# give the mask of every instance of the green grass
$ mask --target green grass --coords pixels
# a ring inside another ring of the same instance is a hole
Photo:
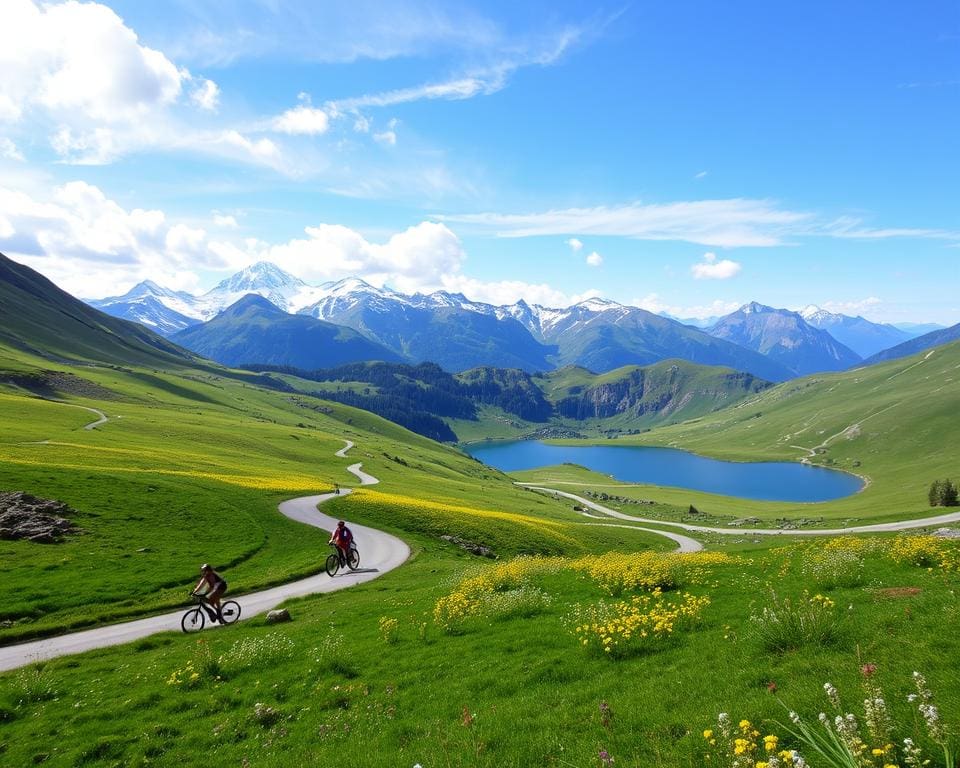
[[[664,539],[634,530],[590,525],[564,502],[515,487],[510,477],[362,411],[256,387],[249,376],[217,368],[69,367],[0,347],[0,370],[27,373],[60,368],[96,386],[61,392],[64,400],[105,410],[111,421],[89,432],[90,413],[26,396],[18,386],[0,387],[0,487],[63,499],[76,508],[84,534],[59,545],[0,542],[0,603],[6,617],[1,642],[175,605],[203,559],[225,565],[232,591],[245,591],[318,569],[326,536],[278,515],[277,500],[353,484],[344,467],[359,460],[382,484],[332,503],[330,511],[401,535],[414,549],[406,565],[356,589],[291,602],[294,623],[268,627],[260,619],[193,637],[172,633],[0,675],[0,765],[143,765],[278,766],[327,764],[350,753],[361,766],[596,766],[601,748],[615,756],[617,766],[704,766],[702,733],[722,710],[758,722],[785,717],[768,684],[786,704],[812,719],[823,707],[821,684],[829,680],[856,702],[860,663],[876,663],[899,721],[912,717],[904,701],[914,668],[927,674],[948,723],[960,723],[958,574],[897,564],[876,552],[867,557],[862,583],[829,591],[842,619],[835,643],[771,653],[752,630],[751,616],[776,594],[796,601],[818,588],[808,563],[822,545],[732,535],[721,543],[741,561],[711,567],[687,588],[710,599],[701,624],[648,651],[615,660],[583,650],[568,630],[571,609],[604,597],[595,585],[567,571],[535,579],[552,600],[531,618],[470,619],[457,634],[445,634],[431,621],[433,606],[467,573],[489,564],[437,538],[444,531],[493,545],[503,559],[529,550],[567,555],[670,548]],[[792,442],[809,447],[859,422],[860,433],[827,441],[825,455],[841,467],[858,460],[872,486],[851,499],[820,505],[771,505],[654,488],[613,488],[617,494],[657,499],[656,505],[623,504],[624,511],[668,519],[694,502],[710,514],[769,517],[816,510],[828,519],[924,514],[927,475],[948,476],[959,452],[949,427],[957,400],[949,385],[960,358],[956,344],[915,367],[917,360],[783,385],[740,407],[642,437],[737,460],[788,456]],[[541,474],[601,490],[610,480],[564,466]],[[381,638],[381,617],[399,622],[395,643]],[[332,456],[347,438],[357,443],[345,460]],[[614,714],[605,726],[600,702]]]
[[[228,370],[189,369],[174,371],[120,367],[60,366],[0,347],[0,370],[61,370],[71,373],[70,389],[101,393],[101,399],[54,392],[68,402],[99,408],[111,419],[93,431],[82,428],[97,417],[85,410],[28,396],[18,387],[0,387],[0,487],[64,501],[79,512],[75,520],[84,533],[56,546],[0,540],[0,642],[8,642],[179,606],[202,561],[227,569],[235,590],[250,591],[321,570],[327,534],[282,518],[275,507],[283,498],[327,491],[336,483],[349,488],[356,480],[344,468],[358,460],[393,493],[410,499],[441,498],[469,507],[568,517],[566,539],[577,549],[580,535],[592,542],[614,541],[611,528],[582,534],[567,506],[514,487],[510,479],[453,450],[420,437],[366,412],[306,397],[265,390],[232,377]],[[508,521],[501,524],[496,549],[508,555],[530,547],[524,525]],[[461,521],[456,516],[440,519],[431,533],[461,533]],[[345,460],[334,456],[347,438],[358,444]],[[647,537],[652,546],[669,546],[655,537]],[[491,531],[479,530],[475,537],[481,539]]]
[[[938,696],[947,723],[960,719],[960,683],[952,662],[960,651],[957,577],[894,564],[878,556],[869,559],[864,586],[830,592],[844,618],[840,639],[833,645],[780,654],[767,651],[751,631],[749,615],[767,601],[771,584],[781,594],[799,598],[809,583],[801,567],[809,548],[754,549],[740,565],[714,566],[694,591],[711,597],[702,625],[649,652],[615,660],[583,651],[569,633],[566,618],[573,604],[598,600],[603,594],[588,582],[563,573],[537,582],[554,599],[545,611],[533,617],[469,622],[460,634],[446,635],[431,624],[430,609],[475,558],[456,554],[433,539],[409,534],[416,557],[402,568],[358,589],[292,602],[293,623],[270,628],[258,620],[197,637],[162,635],[122,648],[51,661],[32,676],[14,672],[0,677],[0,710],[7,713],[0,736],[0,755],[12,765],[27,765],[47,754],[48,765],[187,765],[200,754],[207,765],[322,765],[348,750],[362,766],[429,765],[478,766],[597,765],[598,750],[607,749],[621,766],[703,766],[701,730],[712,726],[719,710],[756,721],[783,719],[785,713],[767,687],[773,681],[780,699],[810,718],[823,708],[821,682],[837,684],[852,706],[859,696],[858,665],[866,660],[878,665],[894,711],[905,720],[912,669],[923,670]],[[921,591],[910,597],[883,597],[879,590],[888,586],[914,586]],[[167,683],[174,671],[188,678],[188,664],[203,672],[194,685]],[[398,620],[396,642],[381,639],[380,617]],[[605,701],[614,715],[608,728],[601,723],[600,703]]]

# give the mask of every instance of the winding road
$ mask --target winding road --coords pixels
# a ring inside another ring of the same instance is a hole
[[[787,529],[725,528],[701,526],[629,515],[612,509],[571,493],[527,483],[516,484],[534,490],[565,497],[611,517],[623,520],[677,528],[692,532],[732,535],[838,536],[848,534],[894,532],[943,525],[960,521],[960,511],[931,517],[909,520],[830,529],[811,529],[805,530]],[[675,536],[661,530],[643,529],[676,540]]]
[[[361,568],[356,571],[339,572],[334,579],[323,573],[273,588],[233,598],[242,605],[241,619],[247,619],[275,608],[287,599],[338,590],[371,580],[399,566],[409,557],[410,549],[401,539],[369,527],[350,524],[362,556]],[[127,643],[161,632],[178,630],[185,608],[175,612],[6,647],[0,647],[0,672],[35,662],[70,654]],[[318,512],[318,505],[332,498],[349,493],[351,489],[341,489],[340,494],[330,493],[296,498],[281,503],[277,509],[288,518],[326,530],[333,530],[338,520]],[[364,485],[376,484],[378,479],[362,471],[360,462],[346,468]],[[353,444],[348,445],[335,454],[342,459]],[[322,560],[327,554],[323,552],[317,554]]]

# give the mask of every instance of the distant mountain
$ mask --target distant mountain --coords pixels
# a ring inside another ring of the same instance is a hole
[[[799,313],[809,325],[828,332],[832,337],[862,357],[867,357],[885,349],[889,348],[909,339],[911,335],[891,325],[871,322],[860,316],[852,317],[843,314],[831,313],[811,304]]]
[[[323,286],[328,295],[302,312],[357,330],[412,362],[433,361],[448,371],[459,371],[481,366],[516,368],[531,371],[552,368],[548,357],[554,350],[534,339],[521,323],[511,317],[497,317],[493,307],[471,303],[459,295],[440,293],[424,296],[420,294],[410,297],[385,289],[377,289],[361,280],[354,278]]]
[[[960,339],[960,323],[953,326],[937,330],[909,340],[872,356],[862,362],[866,365],[871,365],[875,363],[901,358]]]
[[[124,295],[89,301],[90,305],[116,317],[140,323],[162,335],[167,336],[201,321],[195,316],[195,298],[186,292],[174,292],[163,288],[150,281],[145,281],[138,284]]]
[[[374,360],[396,361],[400,358],[390,350],[370,340],[353,330],[304,315],[289,315],[258,294],[248,294],[209,321],[180,331],[171,338],[186,348],[225,365],[234,366],[253,363],[313,369],[359,361]]]
[[[724,339],[760,353],[788,368],[799,376],[818,372],[843,370],[859,362],[860,356],[832,337],[829,333],[809,325],[799,313],[751,302],[723,318],[706,331],[713,336]]]
[[[914,323],[905,322],[901,323],[893,323],[894,327],[906,332],[913,338],[935,331],[944,329],[946,326],[935,323]]]
[[[712,316],[705,318],[683,318],[677,317],[665,312],[659,312],[661,316],[684,324],[703,329],[707,328],[715,324],[720,318],[719,316]]]
[[[169,336],[198,322],[209,320],[247,294],[259,294],[286,312],[294,312],[316,301],[324,293],[322,288],[310,286],[298,278],[268,262],[258,262],[231,276],[200,297],[185,292],[168,290],[149,280],[140,283],[121,296],[88,301],[89,304],[115,316],[141,323],[162,334]]]
[[[629,365],[647,365],[671,358],[678,358],[704,365],[721,365],[748,372],[770,381],[780,381],[793,377],[791,371],[776,361],[731,342],[716,338],[703,331],[641,309],[601,299],[590,299],[564,309],[533,308],[532,315],[536,322],[534,333],[546,343],[558,347],[553,359],[556,366],[577,365],[595,372],[605,372]]]
[[[141,364],[153,366],[182,366],[195,362],[194,356],[141,325],[113,317],[87,305],[59,288],[37,272],[0,254],[0,342],[42,357],[81,362],[94,361],[118,364]]]

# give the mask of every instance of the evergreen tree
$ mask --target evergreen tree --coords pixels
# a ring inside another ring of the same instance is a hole
[[[943,481],[939,480],[934,480],[931,484],[928,494],[929,505],[933,507],[941,505],[942,491]]]
[[[958,506],[958,488],[948,479],[943,482],[941,496],[941,502],[942,506]]]

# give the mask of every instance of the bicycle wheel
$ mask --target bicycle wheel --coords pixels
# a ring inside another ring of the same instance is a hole
[[[197,608],[189,609],[183,616],[181,622],[182,631],[185,633],[195,632],[203,629],[205,622],[205,617],[199,605]]]
[[[347,564],[351,570],[355,570],[359,568],[360,562],[360,557],[358,552],[355,548],[351,548],[348,553]]]
[[[222,603],[220,609],[220,616],[221,620],[224,625],[231,624],[239,619],[241,612],[241,606],[235,601],[229,600]]]
[[[331,553],[327,558],[325,564],[325,569],[328,575],[331,577],[335,576],[338,571],[340,566],[339,559],[339,555],[336,553]]]

